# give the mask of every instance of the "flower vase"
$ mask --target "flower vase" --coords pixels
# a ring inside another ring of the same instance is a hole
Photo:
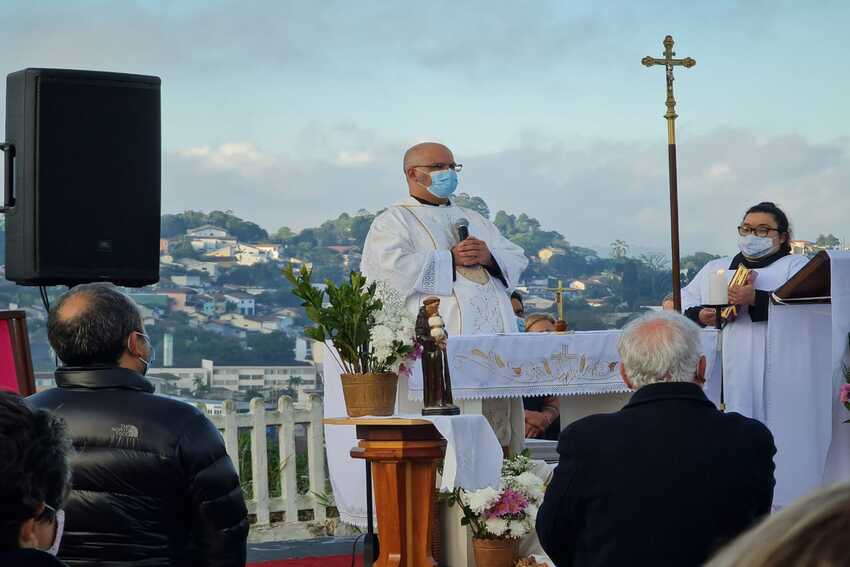
[[[398,376],[394,373],[378,373],[350,374],[342,373],[341,378],[347,414],[351,417],[374,416],[386,416],[393,415],[395,407],[398,382]]]
[[[518,557],[518,547],[519,539],[515,538],[500,538],[494,539],[474,538],[472,539],[476,567],[512,567]]]

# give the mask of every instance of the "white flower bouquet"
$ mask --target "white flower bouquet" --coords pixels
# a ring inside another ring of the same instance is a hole
[[[318,288],[311,280],[312,272],[305,267],[297,272],[291,264],[283,272],[293,287],[293,294],[300,299],[308,317],[316,325],[304,330],[307,336],[319,342],[331,341],[336,351],[337,360],[343,372],[351,374],[384,373],[406,374],[422,349],[417,348],[415,336],[415,316],[406,309],[401,294],[382,282],[368,282],[363,274],[351,271],[348,281],[337,284],[329,280],[325,280],[325,289]]]
[[[460,505],[463,515],[461,523],[470,527],[474,538],[485,539],[516,539],[524,536],[533,530],[538,508],[544,496],[544,481],[530,471],[530,460],[520,456],[505,462],[499,488],[485,488],[469,492],[456,488],[453,500]],[[525,459],[519,463],[516,459]]]
[[[412,369],[412,364],[420,355],[421,347],[415,340],[415,318],[407,309],[400,293],[383,282],[378,282],[375,295],[382,305],[373,315],[373,325],[370,330],[372,369],[376,372],[390,372],[402,375],[409,374]]]

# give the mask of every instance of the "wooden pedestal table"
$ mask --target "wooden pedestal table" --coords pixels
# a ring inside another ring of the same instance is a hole
[[[327,425],[354,425],[359,443],[349,453],[354,458],[364,459],[370,463],[374,488],[379,538],[379,556],[374,565],[380,567],[436,567],[437,563],[431,554],[433,500],[435,491],[437,466],[445,454],[446,442],[431,422],[423,419],[365,418],[331,418],[324,421]]]

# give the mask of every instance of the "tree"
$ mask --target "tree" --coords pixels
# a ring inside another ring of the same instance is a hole
[[[294,340],[283,332],[276,331],[269,334],[254,333],[248,337],[248,347],[250,350],[249,358],[254,362],[290,362],[294,360]]]
[[[295,236],[295,234],[288,226],[283,226],[278,229],[273,237],[273,240],[283,243],[289,240]]]
[[[621,259],[625,258],[627,254],[629,249],[629,245],[624,241],[620,239],[617,239],[610,244],[611,252],[612,257],[616,259]]]
[[[820,234],[815,243],[817,247],[824,249],[832,249],[837,248],[840,244],[840,240],[831,233],[827,235]]]
[[[458,193],[451,199],[454,205],[474,210],[486,218],[489,218],[490,212],[489,208],[484,200],[480,197],[476,196],[472,196],[466,193]]]
[[[200,255],[199,251],[194,248],[188,238],[184,236],[172,241],[169,245],[169,253],[175,258],[196,258]]]

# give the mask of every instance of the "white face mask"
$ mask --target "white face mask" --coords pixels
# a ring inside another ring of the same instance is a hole
[[[53,543],[49,549],[45,551],[55,557],[58,553],[64,529],[64,525],[65,515],[64,510],[59,509],[56,513],[56,532]]]
[[[739,236],[739,249],[745,257],[755,259],[762,258],[769,255],[776,250],[773,239],[768,237],[760,237],[753,234],[745,236]]]

